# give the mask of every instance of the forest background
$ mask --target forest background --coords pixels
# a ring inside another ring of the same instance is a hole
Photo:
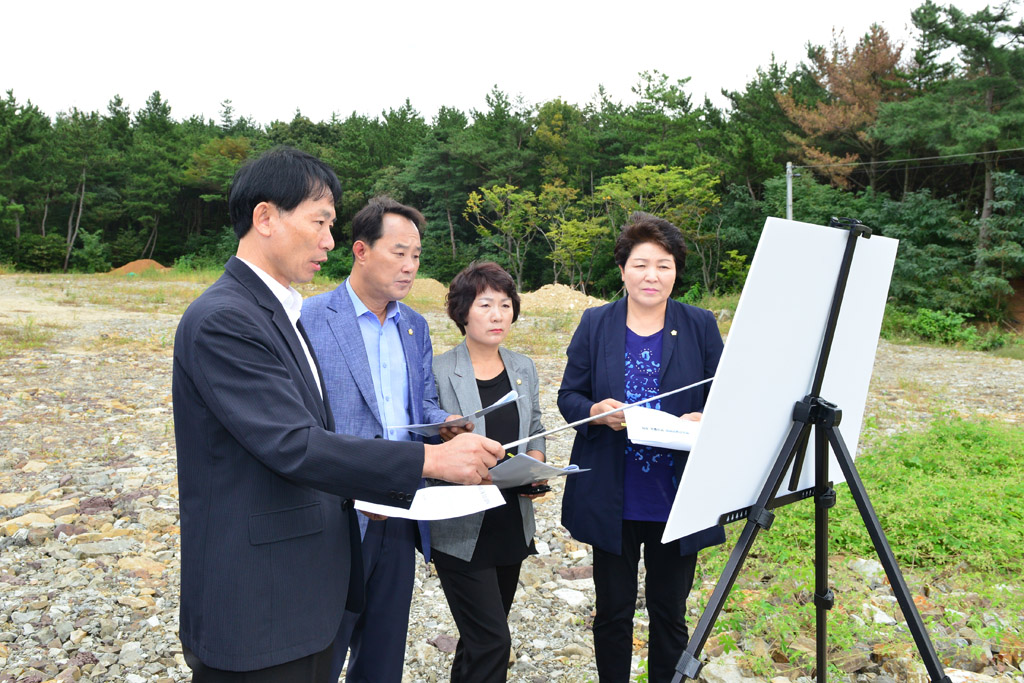
[[[629,105],[602,89],[584,106],[558,99],[532,104],[492,88],[481,111],[442,107],[429,122],[407,101],[374,117],[358,113],[315,123],[297,110],[292,120],[262,124],[236,113],[225,99],[217,122],[198,116],[178,121],[158,91],[135,113],[115,95],[104,112],[68,110],[52,118],[10,91],[0,101],[0,262],[19,270],[101,272],[137,258],[152,258],[180,269],[220,269],[237,244],[226,220],[229,180],[242,162],[277,144],[293,145],[323,158],[336,170],[344,188],[334,235],[339,245],[325,266],[325,275],[341,278],[350,268],[349,221],[370,197],[383,193],[420,208],[428,218],[421,274],[446,282],[472,259],[491,258],[505,265],[525,291],[556,281],[602,298],[615,298],[621,285],[611,254],[615,235],[627,215],[638,208],[668,218],[682,229],[690,246],[690,264],[680,293],[686,301],[740,290],[765,217],[786,215],[786,163],[794,163],[793,218],[825,226],[832,216],[850,216],[901,242],[891,291],[893,308],[906,312],[907,323],[951,335],[969,318],[988,323],[994,332],[976,343],[1000,344],[999,326],[1014,323],[1010,302],[1024,281],[1024,21],[1016,17],[1014,1],[969,13],[927,1],[911,13],[916,38],[909,46],[894,41],[878,24],[851,43],[840,31],[828,45],[808,44],[807,59],[793,67],[771,61],[740,91],[725,91],[726,108],[691,101],[686,80],[655,71],[640,73]]]

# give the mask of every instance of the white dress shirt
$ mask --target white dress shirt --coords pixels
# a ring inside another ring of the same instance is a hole
[[[247,260],[236,256],[241,261],[251,268],[260,278],[281,303],[303,349],[313,377],[316,383],[322,399],[323,399],[323,389],[320,382],[319,373],[310,351],[302,334],[298,332],[297,322],[301,313],[303,299],[300,293],[291,286],[285,287],[260,268]]]

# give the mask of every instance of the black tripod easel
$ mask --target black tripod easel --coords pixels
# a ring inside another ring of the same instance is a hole
[[[817,683],[826,683],[827,659],[827,613],[834,603],[834,596],[828,585],[829,509],[836,503],[836,493],[829,478],[829,443],[834,452],[925,665],[932,683],[950,683],[938,658],[912,597],[854,465],[853,459],[837,427],[841,421],[843,411],[820,396],[822,385],[858,238],[870,238],[871,230],[856,220],[833,218],[829,227],[849,229],[849,234],[832,301],[810,393],[794,405],[792,416],[793,424],[759,495],[753,506],[723,514],[718,522],[724,524],[746,519],[746,523],[686,649],[677,663],[673,683],[680,683],[684,678],[696,679],[703,665],[698,659],[758,533],[769,529],[774,519],[772,509],[811,497],[815,499],[815,584]],[[815,439],[815,486],[797,491],[812,425]],[[790,463],[794,463],[787,494],[776,498]]]

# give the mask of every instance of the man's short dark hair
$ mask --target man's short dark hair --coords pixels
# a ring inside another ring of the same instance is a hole
[[[446,298],[447,313],[457,326],[462,334],[466,333],[465,327],[468,317],[468,313],[474,301],[480,294],[489,289],[504,293],[511,299],[513,311],[512,323],[517,320],[520,312],[520,298],[517,292],[515,282],[511,275],[496,263],[487,261],[472,263],[455,276],[450,285]]]
[[[680,280],[684,272],[687,250],[681,231],[671,222],[644,212],[637,211],[630,215],[627,221],[623,226],[614,246],[614,258],[617,265],[624,267],[632,251],[637,245],[647,242],[656,244],[672,255],[676,268],[676,282]]]
[[[329,195],[335,203],[341,198],[341,185],[334,171],[324,162],[309,154],[291,147],[281,146],[271,149],[245,164],[238,170],[233,178],[228,201],[230,219],[237,237],[241,240],[252,227],[252,218],[255,207],[262,202],[268,202],[285,212],[291,211],[307,199],[316,201]]]
[[[352,218],[352,238],[353,244],[357,241],[362,241],[370,247],[381,237],[383,216],[388,213],[399,215],[414,223],[422,239],[425,218],[421,212],[412,207],[404,205],[387,196],[382,195],[373,198]]]

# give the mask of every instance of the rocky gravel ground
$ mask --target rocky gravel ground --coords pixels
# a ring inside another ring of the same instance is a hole
[[[170,384],[173,333],[183,307],[203,286],[154,281],[0,275],[0,332],[6,341],[0,354],[0,683],[56,681],[189,681],[177,637],[178,566],[178,520]],[[520,589],[510,616],[514,649],[510,681],[596,681],[591,631],[593,591],[590,548],[573,541],[559,524],[560,481],[552,493],[537,502],[539,554],[524,563]],[[879,348],[862,447],[887,434],[924,424],[938,413],[976,414],[1011,423],[1024,423],[1024,362],[947,349],[895,346],[883,342]],[[446,681],[457,634],[438,581],[429,567],[421,565],[417,574],[407,654],[407,681]],[[563,363],[560,352],[537,357],[546,425],[561,424],[555,404]],[[858,683],[891,683],[892,678],[924,683],[918,669],[882,668],[868,660],[849,674]],[[747,681],[733,654],[720,654],[701,673],[707,683]],[[974,671],[1024,682],[1018,660],[1004,658],[1002,667],[990,666],[983,652]],[[549,461],[566,464],[572,437],[567,431],[549,441]],[[524,309],[519,332],[520,344],[550,323]],[[892,597],[872,565],[852,573],[875,585],[881,605]],[[552,332],[551,348],[564,348],[568,336],[564,332]],[[427,313],[435,329],[444,324],[437,310]],[[637,623],[642,635],[645,613],[640,609]],[[637,660],[644,654],[642,638],[637,641]],[[961,634],[966,649],[971,634]]]

